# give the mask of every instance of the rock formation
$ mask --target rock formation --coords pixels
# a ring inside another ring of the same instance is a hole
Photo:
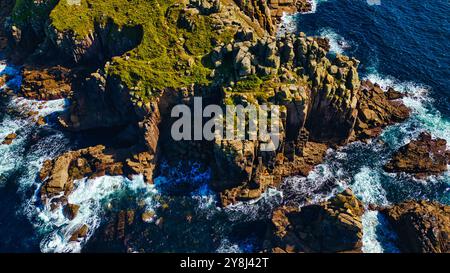
[[[15,133],[11,133],[7,135],[4,139],[1,144],[5,145],[9,145],[12,144],[13,140],[17,138],[17,134]]]
[[[268,239],[266,243],[273,252],[361,252],[362,242],[362,226],[361,217],[364,213],[364,209],[362,204],[353,194],[349,189],[326,201],[319,204],[305,206],[299,209],[295,208],[282,207],[274,211],[272,218],[272,228],[268,230]]]
[[[70,100],[70,110],[58,117],[63,129],[76,133],[97,130],[115,130],[116,145],[100,145],[67,152],[44,163],[40,172],[42,201],[54,207],[62,206],[64,215],[69,219],[77,218],[78,205],[68,203],[67,197],[73,190],[77,180],[105,175],[122,175],[143,174],[147,182],[151,183],[163,156],[173,160],[200,160],[213,170],[212,188],[217,191],[223,206],[260,197],[270,187],[278,187],[286,176],[306,175],[325,158],[327,150],[354,141],[365,140],[378,136],[384,127],[407,119],[410,111],[399,101],[404,95],[392,89],[385,91],[375,83],[360,80],[358,73],[359,60],[341,55],[329,56],[329,40],[318,37],[308,37],[303,33],[275,37],[277,24],[284,12],[307,12],[313,7],[308,0],[181,0],[113,1],[119,6],[108,6],[110,1],[85,0],[86,5],[72,5],[62,1],[40,0],[17,1],[13,15],[6,22],[10,49],[9,58],[29,64],[23,68],[24,83],[19,93],[28,98],[44,100],[66,97]],[[274,211],[267,235],[267,249],[276,252],[360,252],[361,248],[363,205],[348,189],[327,201],[298,208],[282,207]],[[254,106],[258,108],[265,104],[280,105],[280,147],[274,151],[266,152],[259,148],[268,142],[261,140],[174,141],[170,140],[170,111],[173,105],[180,104],[191,107],[194,96],[202,96],[206,104]],[[409,202],[384,210],[401,236],[403,251],[448,252],[448,207],[435,204]],[[432,139],[424,133],[419,139],[402,148],[386,166],[387,171],[402,171],[420,174],[438,173],[446,169],[449,156],[445,141]],[[152,212],[136,217],[134,209],[118,211],[104,230],[112,242],[126,242],[135,221],[152,221]],[[71,241],[79,241],[87,236],[89,229],[85,224],[74,232]],[[16,136],[11,134],[4,142],[11,142]],[[9,80],[2,75],[0,86]],[[0,50],[3,45],[0,32]]]
[[[84,149],[67,152],[52,160],[45,161],[41,170],[39,176],[43,183],[41,190],[41,198],[44,203],[51,201],[54,207],[61,204],[68,207],[66,212],[69,218],[76,215],[75,208],[67,203],[67,196],[74,190],[74,181],[84,178],[94,178],[106,175],[129,175],[141,173],[145,175],[148,173],[152,174],[155,166],[147,152],[143,152],[139,153],[135,151],[127,149],[119,149],[109,150],[100,145]],[[145,177],[152,177],[150,174]],[[139,163],[139,168],[135,167]]]
[[[291,14],[298,12],[308,12],[312,10],[312,2],[309,0],[252,0],[248,1],[244,0],[234,0],[238,6],[242,9],[245,14],[255,21],[264,29],[270,34],[275,34],[277,26],[281,19],[284,13]]]
[[[228,204],[238,200],[256,198],[269,186],[276,187],[283,177],[300,174],[305,176],[316,165],[321,162],[328,147],[346,144],[351,141],[360,140],[376,137],[385,126],[405,120],[409,115],[409,110],[399,101],[388,99],[388,95],[377,85],[368,81],[360,82],[357,71],[359,61],[339,54],[334,58],[327,58],[326,44],[322,41],[320,47],[318,40],[304,35],[289,35],[275,39],[268,37],[255,40],[252,31],[237,32],[235,41],[215,48],[210,56],[212,62],[216,68],[214,72],[217,82],[223,82],[224,104],[258,105],[268,102],[274,102],[282,107],[281,111],[282,123],[279,137],[283,143],[278,150],[271,153],[260,152],[258,141],[248,142],[231,141],[216,143],[215,148],[217,177],[221,178],[214,187],[222,192],[222,202]],[[234,170],[238,177],[222,175],[220,170]],[[231,58],[231,64],[222,62]]]
[[[447,149],[447,144],[446,140],[437,138],[438,139],[433,139],[429,133],[423,131],[416,140],[411,141],[394,153],[391,160],[384,167],[387,172],[404,172],[413,174],[419,177],[425,177],[429,175],[439,174],[446,171],[450,162],[450,150]]]
[[[387,217],[392,226],[398,235],[399,239],[398,246],[402,252],[413,253],[450,253],[450,206],[442,205],[435,202],[421,201],[407,201],[405,202],[383,210],[383,212]]]
[[[22,71],[22,76],[23,78],[19,94],[24,97],[37,100],[51,100],[64,98],[68,97],[71,92],[71,78],[69,69],[59,66],[46,68],[40,67],[33,67],[25,66]]]

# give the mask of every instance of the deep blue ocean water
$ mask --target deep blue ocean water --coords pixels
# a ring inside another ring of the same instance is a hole
[[[324,31],[331,30],[342,37],[351,44],[351,48],[344,50],[346,54],[354,56],[361,61],[360,72],[369,73],[376,71],[383,75],[391,75],[402,81],[410,81],[425,84],[432,88],[432,95],[436,100],[435,107],[447,116],[450,116],[450,2],[446,0],[423,1],[419,0],[379,0],[380,5],[371,5],[367,2],[378,2],[373,0],[319,0],[318,6],[315,13],[299,16],[298,25],[299,30],[311,35],[320,34]]]
[[[319,200],[328,196],[334,191],[349,187],[367,204],[387,205],[410,199],[428,199],[450,204],[450,172],[422,181],[407,175],[394,175],[385,173],[382,167],[392,152],[425,130],[450,142],[450,27],[449,23],[450,5],[448,0],[411,0],[405,1],[381,0],[379,5],[369,5],[366,0],[323,0],[318,2],[314,13],[286,17],[284,23],[290,31],[302,31],[310,35],[321,35],[330,38],[333,54],[340,53],[356,57],[361,61],[360,75],[386,87],[391,86],[409,94],[404,103],[412,109],[412,116],[407,122],[387,128],[380,138],[368,144],[356,143],[329,153],[326,161],[315,169],[308,178],[294,177],[285,180],[280,190],[271,189],[259,200],[239,204],[223,209],[216,207],[216,198],[207,185],[211,171],[197,164],[181,164],[179,168],[168,170],[151,185],[144,184],[141,176],[131,180],[123,177],[104,177],[93,180],[82,180],[68,201],[81,205],[79,215],[72,221],[67,220],[60,209],[52,210],[37,203],[39,182],[36,178],[43,161],[76,146],[74,139],[58,130],[52,121],[51,114],[65,109],[64,101],[49,102],[38,108],[39,102],[16,99],[0,98],[0,140],[13,131],[19,131],[19,137],[10,146],[0,145],[0,252],[10,251],[79,252],[87,242],[69,243],[70,234],[84,223],[90,227],[89,239],[104,222],[105,212],[119,200],[126,199],[123,209],[139,207],[158,213],[144,228],[152,232],[135,248],[149,251],[216,252],[241,252],[258,251],[262,238],[262,233],[247,231],[258,230],[257,223],[269,217],[273,208],[284,203],[301,203],[306,199]],[[396,252],[395,237],[383,217],[373,210],[363,216],[364,238],[364,252]],[[21,117],[16,113],[37,110],[48,117],[49,125],[39,129],[32,119]],[[183,194],[177,193],[172,197],[171,190],[181,184],[192,190]],[[0,64],[0,73],[17,74],[17,69]],[[165,228],[156,227],[160,217],[164,218]],[[240,237],[233,233],[233,229],[240,231]],[[191,216],[191,222],[186,222],[186,216]],[[21,83],[18,75],[14,83]]]

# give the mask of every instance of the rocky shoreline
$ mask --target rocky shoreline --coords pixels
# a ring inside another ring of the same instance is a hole
[[[66,98],[70,101],[70,110],[59,117],[61,129],[77,133],[92,130],[114,129],[116,142],[108,147],[101,145],[70,151],[44,163],[40,173],[42,202],[54,207],[63,206],[66,217],[74,219],[78,211],[77,204],[68,204],[67,199],[79,179],[111,175],[130,176],[143,173],[146,182],[151,184],[158,173],[162,157],[174,162],[188,158],[205,162],[214,172],[210,185],[217,193],[223,207],[242,201],[257,199],[269,188],[278,188],[284,178],[296,175],[307,176],[314,167],[323,162],[326,151],[356,141],[367,141],[378,136],[386,126],[405,121],[411,113],[401,101],[403,95],[390,88],[386,93],[378,84],[358,79],[359,60],[342,55],[330,56],[327,40],[316,37],[308,37],[304,34],[275,37],[277,25],[283,13],[311,11],[311,2],[304,0],[254,0],[250,1],[212,0],[192,0],[187,1],[170,1],[162,7],[164,16],[156,17],[167,25],[168,33],[180,34],[181,38],[174,39],[177,56],[184,56],[172,64],[170,53],[165,60],[154,59],[144,46],[145,40],[155,36],[148,27],[141,24],[118,26],[116,21],[93,18],[91,29],[86,34],[74,26],[58,26],[57,12],[69,8],[85,8],[48,1],[25,1],[27,6],[16,6],[15,14],[6,21],[8,44],[7,54],[12,60],[24,64],[22,69],[23,83],[17,95],[32,99],[47,100]],[[361,217],[367,208],[347,189],[327,201],[299,208],[283,207],[274,210],[271,221],[266,223],[265,250],[275,252],[361,252],[362,241]],[[240,141],[182,142],[174,145],[169,136],[171,121],[169,111],[174,104],[185,104],[191,108],[194,96],[200,96],[210,103],[256,105],[270,103],[282,106],[281,147],[275,152],[260,152],[260,141]],[[412,201],[382,209],[398,233],[407,230],[405,237],[400,236],[400,248],[406,252],[448,252],[449,207],[435,203]],[[387,171],[414,173],[420,175],[446,171],[450,155],[443,140],[432,140],[430,135],[422,134],[418,140],[401,149],[386,166]],[[106,239],[99,235],[95,240],[124,240],[126,230],[136,222],[134,212],[121,212],[117,216],[119,226],[111,229],[120,236]],[[173,76],[175,82],[160,82],[153,74],[160,61],[168,63],[162,70],[174,67]],[[44,14],[23,18],[17,15],[25,8],[44,10]],[[143,60],[150,69],[149,75],[130,70]],[[81,226],[71,240],[82,240],[87,234],[88,226]],[[205,35],[204,29],[212,33],[204,45],[197,45],[198,35]],[[3,144],[11,143],[14,137],[10,134]],[[211,50],[202,53],[202,46]],[[1,86],[9,80],[3,77]]]

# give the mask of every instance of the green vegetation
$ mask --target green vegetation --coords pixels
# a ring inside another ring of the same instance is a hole
[[[81,0],[81,5],[69,5],[66,0],[60,0],[49,14],[50,21],[53,27],[59,31],[69,33],[80,40],[94,30],[95,25],[104,25],[108,22],[112,22],[118,26],[119,31],[124,28],[131,29],[138,26],[143,29],[143,36],[139,45],[122,56],[114,57],[107,70],[109,75],[119,77],[136,95],[144,100],[151,98],[155,91],[167,88],[176,88],[194,83],[201,84],[208,84],[211,70],[202,64],[202,58],[211,51],[217,42],[229,42],[234,34],[234,29],[227,29],[219,33],[212,29],[211,17],[198,14],[185,9],[185,4],[180,0]],[[34,0],[18,0],[17,5],[24,7],[30,5]],[[16,20],[21,20],[33,15],[29,13],[17,13]],[[181,23],[182,19],[195,27],[190,28]],[[35,10],[38,5],[34,3],[34,7],[27,10]],[[127,35],[131,35],[128,30]]]
[[[58,0],[48,0],[41,3],[37,3],[33,0],[16,0],[12,15],[12,18],[17,26],[22,26],[32,20],[35,22],[42,22],[47,19],[49,14],[53,7],[57,4]]]
[[[263,83],[263,80],[261,79],[256,75],[250,75],[244,79],[241,80],[236,83],[236,87],[234,89],[235,91],[240,92],[251,91],[257,89],[259,89]]]

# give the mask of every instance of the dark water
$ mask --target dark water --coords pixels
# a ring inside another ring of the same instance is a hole
[[[6,113],[6,108],[24,112],[35,107],[32,102],[3,99],[0,106],[0,139],[10,132],[20,130],[19,138],[10,146],[0,145],[0,252],[41,251],[49,252],[82,251],[87,242],[72,243],[68,241],[72,232],[83,224],[90,226],[89,238],[93,241],[83,250],[98,251],[112,251],[96,241],[95,230],[102,230],[114,211],[125,209],[153,212],[157,215],[147,223],[136,227],[131,241],[135,249],[151,252],[239,252],[258,251],[263,239],[262,223],[269,218],[272,209],[284,202],[300,202],[305,198],[319,198],[321,192],[328,194],[337,184],[339,188],[350,186],[364,202],[385,205],[409,199],[428,199],[450,204],[450,173],[420,181],[406,175],[393,175],[383,172],[382,167],[393,151],[425,130],[450,142],[450,28],[449,24],[450,4],[447,0],[424,1],[414,0],[405,1],[381,0],[381,5],[370,5],[364,0],[331,0],[319,2],[316,13],[297,16],[290,22],[309,35],[325,35],[331,39],[333,50],[358,58],[361,62],[360,75],[380,83],[383,87],[392,86],[410,95],[404,101],[414,113],[407,122],[387,128],[379,140],[369,144],[356,143],[329,154],[327,161],[321,165],[307,178],[293,177],[285,181],[281,191],[271,190],[259,201],[239,204],[225,209],[217,208],[217,197],[207,186],[211,171],[196,164],[181,164],[178,168],[167,169],[154,186],[146,185],[140,176],[131,180],[121,177],[107,177],[80,181],[69,201],[81,205],[80,214],[70,222],[62,216],[60,210],[53,211],[37,203],[38,182],[36,178],[42,162],[75,146],[72,140],[51,125],[38,129],[31,119],[21,117],[16,113]],[[369,252],[396,251],[390,231],[378,213],[368,213],[363,217],[364,235],[364,250]],[[62,110],[61,103],[47,105],[45,115]],[[14,69],[1,66],[1,73],[17,73]],[[329,186],[329,180],[337,182]]]
[[[319,0],[318,7],[314,14],[301,15],[298,24],[298,28],[308,34],[318,34],[324,29],[330,29],[354,45],[344,52],[361,60],[361,72],[370,74],[374,70],[381,74],[393,76],[401,81],[410,81],[425,84],[431,87],[433,96],[436,100],[435,107],[448,117],[450,112],[450,2],[446,0],[425,1],[421,0],[380,0],[380,5],[369,5],[367,0],[333,0],[323,1]]]

